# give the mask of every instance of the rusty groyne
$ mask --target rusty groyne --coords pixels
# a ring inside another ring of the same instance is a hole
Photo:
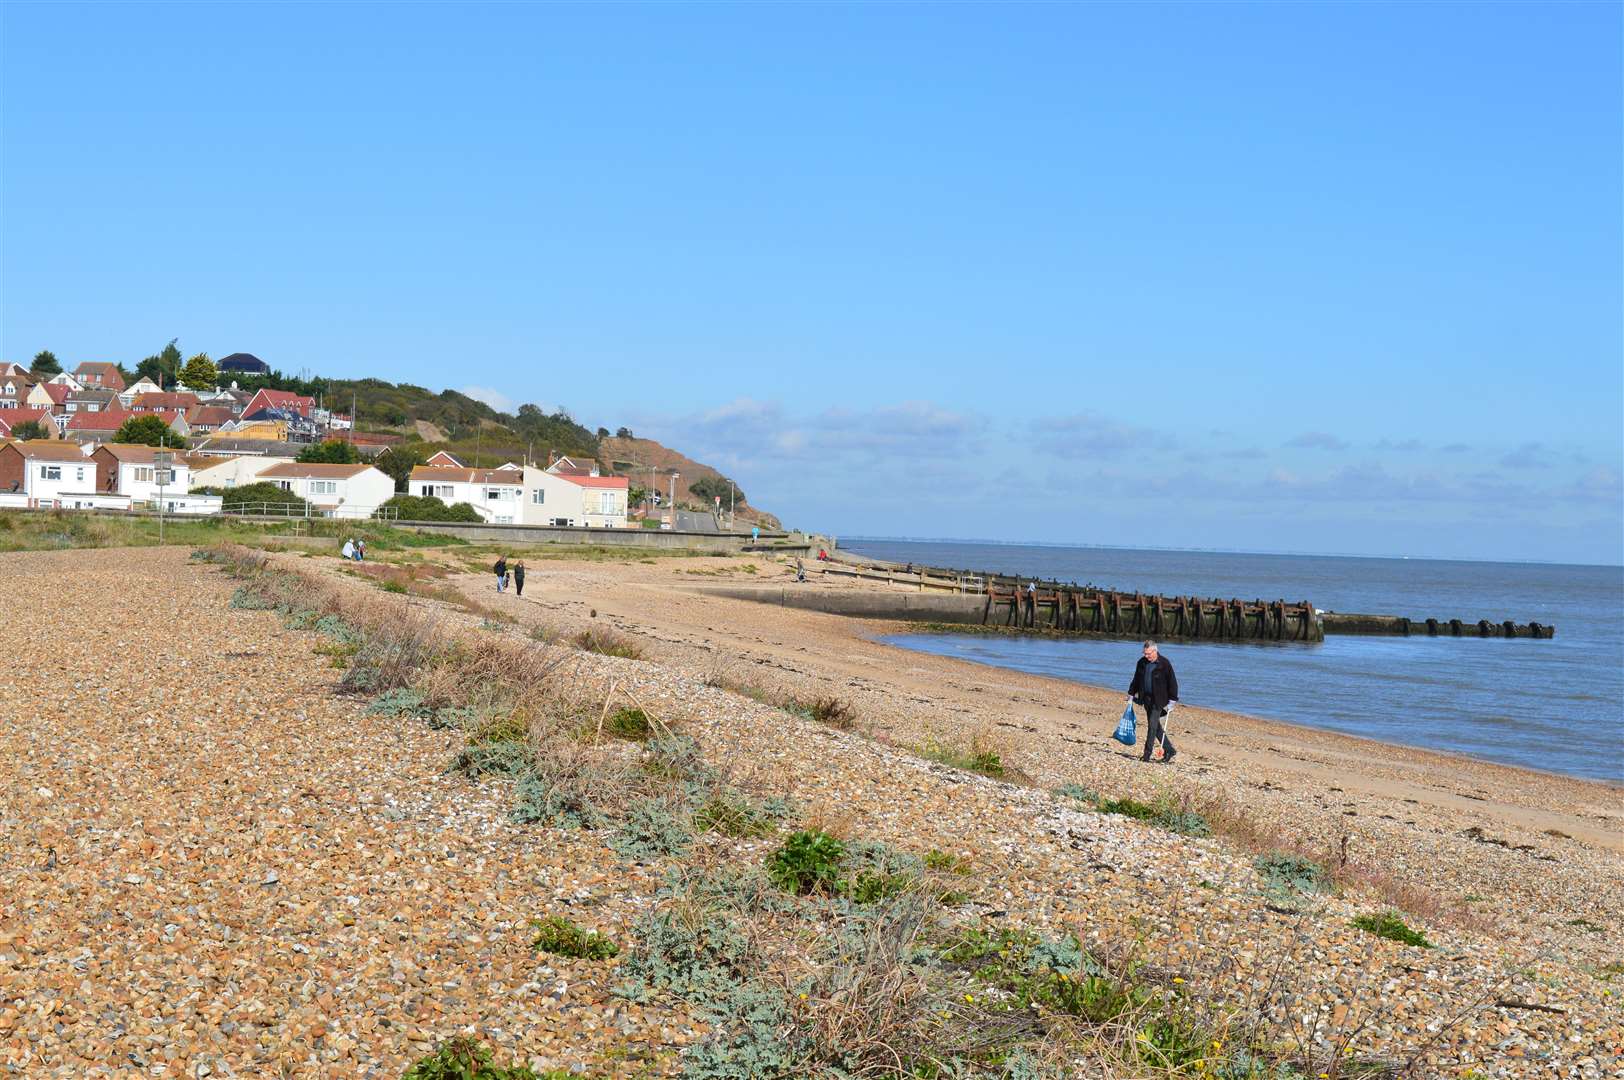
[[[1523,625],[1510,620],[1495,622],[1485,619],[1470,621],[1455,619],[1442,620],[1434,618],[1412,619],[1407,617],[1326,612],[1321,615],[1326,634],[1397,636],[1434,636],[1549,639],[1554,637],[1555,627],[1534,621]]]

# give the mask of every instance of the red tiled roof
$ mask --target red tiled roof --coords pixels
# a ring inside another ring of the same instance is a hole
[[[573,475],[566,473],[557,473],[560,478],[583,487],[611,489],[629,489],[629,480],[625,477],[603,476],[589,476]]]
[[[107,443],[99,447],[97,452],[106,451],[119,460],[133,462],[153,462],[155,456],[162,448],[141,444]],[[171,455],[171,460],[180,455],[174,449],[164,451]],[[184,465],[188,463],[183,459],[180,464]]]
[[[521,482],[522,474],[511,470],[458,468],[454,467],[418,465],[413,467],[410,474],[410,481],[493,484],[511,485]]]
[[[49,410],[39,407],[21,407],[13,409],[0,409],[0,427],[8,431],[28,421],[33,421],[51,425],[53,429],[57,429],[56,422]]]
[[[94,412],[80,411],[73,413],[69,419],[67,429],[71,431],[114,431],[126,421],[138,415],[131,411],[114,409]]]
[[[349,478],[372,467],[365,464],[337,464],[292,462],[267,468],[258,475],[262,478]]]
[[[199,401],[196,394],[184,392],[149,392],[136,395],[132,407],[137,411],[155,411],[165,409],[182,409],[197,405]]]
[[[28,441],[11,441],[4,444],[17,450],[26,458],[83,463],[90,460],[83,452],[79,444],[55,440],[32,440]]]
[[[73,389],[65,384],[46,383],[42,385],[47,394],[56,405],[63,405]]]

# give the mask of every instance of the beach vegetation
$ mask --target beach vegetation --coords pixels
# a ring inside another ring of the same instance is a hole
[[[832,695],[822,695],[810,699],[786,698],[781,706],[784,710],[804,719],[830,726],[840,730],[851,730],[856,724],[856,712],[849,702]]]
[[[627,635],[606,627],[592,627],[581,631],[571,637],[571,642],[578,648],[592,653],[635,660],[644,660],[644,650],[636,640]]]
[[[1327,891],[1330,886],[1330,875],[1321,864],[1298,853],[1286,851],[1275,851],[1259,856],[1255,861],[1255,865],[1264,879],[1266,889],[1273,893],[1305,895]]]
[[[1362,914],[1351,920],[1351,925],[1374,935],[1403,944],[1424,948],[1433,948],[1432,943],[1427,940],[1424,935],[1408,926],[1397,911],[1388,911]]]
[[[1097,804],[1101,798],[1098,792],[1086,786],[1072,782],[1068,782],[1054,789],[1054,794],[1090,806]]]
[[[914,748],[915,752],[925,759],[953,768],[976,773],[992,778],[1009,780],[1018,778],[1016,773],[1004,759],[1001,751],[979,734],[973,737],[968,747],[960,747],[933,740]]]
[[[1130,798],[1102,799],[1098,804],[1099,812],[1130,817],[1185,836],[1200,837],[1211,835],[1211,826],[1201,814],[1181,804],[1170,795],[1163,795],[1151,804]]]
[[[769,856],[766,866],[770,880],[784,890],[799,895],[835,891],[840,880],[846,849],[843,843],[825,832],[804,830],[790,836],[779,849]]]
[[[602,960],[611,958],[619,954],[619,948],[611,939],[597,931],[585,929],[563,916],[553,916],[532,922],[536,934],[531,946],[539,951],[577,959]]]
[[[687,809],[680,801],[662,796],[636,798],[626,806],[609,846],[619,854],[629,859],[646,860],[664,856],[682,855],[693,841]]]
[[[617,710],[608,717],[603,729],[616,738],[631,741],[644,741],[650,738],[653,733],[653,726],[643,709],[636,707],[626,707]]]
[[[402,1080],[560,1080],[573,1074],[552,1071],[541,1074],[524,1065],[498,1066],[493,1063],[494,1054],[485,1044],[469,1036],[457,1036],[439,1044],[435,1050],[412,1065],[402,1076]]]
[[[709,793],[693,814],[693,826],[696,833],[714,832],[732,838],[759,837],[769,835],[776,829],[778,821],[787,813],[787,806],[780,801],[758,804],[739,793],[725,788],[718,788]]]

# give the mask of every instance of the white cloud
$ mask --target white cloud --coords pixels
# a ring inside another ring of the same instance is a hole
[[[512,413],[515,407],[513,400],[499,391],[489,388],[477,386],[466,386],[460,388],[459,392],[470,398],[485,403],[499,412]]]

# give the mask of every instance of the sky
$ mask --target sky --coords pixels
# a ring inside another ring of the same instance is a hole
[[[789,525],[841,534],[1612,563],[1624,562],[1624,25],[1619,4],[978,5],[147,5],[0,4],[0,358],[138,361],[177,336],[184,354],[250,351],[282,370],[464,389],[499,406],[563,407],[589,427],[630,427],[723,470]]]

